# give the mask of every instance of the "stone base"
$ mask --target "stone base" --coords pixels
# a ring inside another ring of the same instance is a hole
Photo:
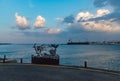
[[[55,65],[59,65],[59,58],[57,59],[44,57],[36,56],[32,56],[31,61],[32,64],[42,64]]]

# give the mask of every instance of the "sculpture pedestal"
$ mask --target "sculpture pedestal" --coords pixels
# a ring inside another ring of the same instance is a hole
[[[59,65],[59,56],[58,55],[56,56],[42,56],[44,57],[40,56],[32,56],[31,61],[32,64],[42,64],[55,65]]]

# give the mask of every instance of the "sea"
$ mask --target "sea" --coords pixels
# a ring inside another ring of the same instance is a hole
[[[120,71],[120,45],[59,45],[59,47],[57,49],[57,53],[60,57],[60,65],[75,66],[84,66],[84,62],[86,61],[88,67],[97,68],[109,70]],[[0,45],[0,58],[3,58],[5,54],[6,56],[6,57],[11,59],[15,59],[19,62],[20,62],[20,58],[23,58],[23,62],[26,63],[31,63],[31,55],[35,54],[35,50],[33,48],[33,44],[12,44],[10,45]]]

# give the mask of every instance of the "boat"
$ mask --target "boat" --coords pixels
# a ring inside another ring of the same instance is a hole
[[[81,41],[77,42],[74,42],[70,40],[67,42],[67,45],[89,45],[90,43],[86,41],[87,42],[79,42]]]
[[[33,47],[34,48],[36,53],[34,54],[36,55],[32,55],[31,59],[31,63],[34,64],[41,64],[54,65],[59,65],[59,56],[60,55],[56,54],[56,52],[58,45],[54,44],[48,45],[43,45],[37,46],[35,43]]]

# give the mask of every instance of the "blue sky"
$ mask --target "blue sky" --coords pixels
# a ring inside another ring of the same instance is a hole
[[[75,41],[79,40],[84,41],[88,40],[91,41],[114,40],[120,40],[119,36],[120,34],[120,24],[118,23],[120,15],[119,14],[118,10],[120,6],[119,5],[120,1],[115,2],[114,0],[64,0],[0,0],[0,42],[21,43],[36,43],[34,42],[43,43],[66,43],[68,39],[72,39]]]

